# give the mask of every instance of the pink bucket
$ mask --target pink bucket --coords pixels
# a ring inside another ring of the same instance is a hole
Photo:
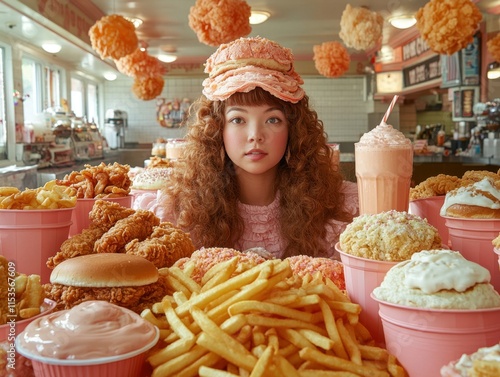
[[[452,249],[458,251],[467,259],[481,265],[490,271],[491,277],[491,283],[496,290],[500,292],[500,274],[497,254],[493,252],[492,240],[496,238],[500,232],[500,219],[469,219],[448,217],[444,217],[446,225],[449,230],[449,235]]]
[[[15,263],[15,268],[19,273],[40,275],[42,283],[48,283],[51,271],[46,265],[48,258],[54,256],[60,249],[61,244],[67,239],[72,222],[71,218],[75,208],[65,208],[63,209],[23,210],[16,210],[4,209],[0,210],[0,234],[1,248],[0,253],[10,261]]]
[[[380,309],[379,313],[382,320],[386,343],[386,347],[391,354],[395,355],[411,377],[426,376],[439,376],[441,367],[452,361],[460,358],[462,354],[475,352],[478,348],[495,345],[500,338],[500,308],[467,310],[454,310],[432,309],[409,307],[389,303],[378,300],[372,295],[373,299],[378,302]]]
[[[409,212],[422,218],[427,219],[428,223],[435,227],[441,237],[444,244],[448,245],[449,239],[448,229],[445,223],[444,219],[440,214],[440,210],[444,203],[445,197],[444,195],[440,196],[436,196],[422,199],[413,200],[409,202]]]
[[[94,204],[97,199],[78,198],[76,206],[73,215],[72,219],[73,223],[70,229],[69,236],[73,236],[82,232],[82,230],[88,228],[90,224],[89,214],[92,209]],[[107,198],[102,198],[100,199],[118,203],[122,206],[130,208],[132,205],[132,195],[127,195],[127,196]]]
[[[341,251],[340,246],[337,242],[336,249],[340,255],[343,264],[346,287],[347,292],[352,302],[359,304],[362,308],[360,315],[360,321],[368,330],[377,344],[384,344],[384,336],[382,323],[378,313],[379,309],[378,303],[373,300],[370,296],[373,290],[381,284],[388,270],[399,262],[384,261],[380,261],[357,257]]]

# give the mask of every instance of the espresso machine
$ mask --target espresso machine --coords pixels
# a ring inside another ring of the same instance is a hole
[[[104,136],[110,148],[113,149],[124,148],[125,144],[125,137],[126,131],[128,127],[128,117],[127,112],[123,110],[114,109],[110,109],[105,112]]]

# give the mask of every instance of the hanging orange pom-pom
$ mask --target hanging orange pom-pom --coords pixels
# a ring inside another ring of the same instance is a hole
[[[134,52],[115,61],[118,70],[122,73],[130,77],[145,76],[161,76],[165,74],[167,70],[163,64],[159,59],[150,55],[145,51],[141,51],[138,47]]]
[[[473,37],[482,18],[482,14],[476,5],[470,0],[430,0],[424,7],[420,8],[416,14],[417,23],[416,26],[422,37],[426,42],[431,50],[437,53],[451,55],[459,51],[464,48],[473,41]]]
[[[313,47],[315,66],[319,73],[326,77],[338,77],[344,74],[349,69],[350,63],[350,56],[347,50],[340,42],[335,41],[333,42],[326,42],[320,45],[316,45]]]
[[[250,35],[251,29],[249,19],[251,12],[250,6],[244,0],[197,0],[194,6],[190,7],[189,20],[189,25],[196,34],[200,42],[212,46],[219,46],[220,44],[227,43],[244,36]]]
[[[343,11],[340,23],[340,30],[339,35],[345,44],[346,46],[360,50],[366,50],[375,46],[381,40],[383,25],[383,17],[379,14],[362,7],[353,7],[348,3],[344,11]]]
[[[154,99],[161,94],[164,86],[164,81],[163,77],[156,75],[158,76],[146,76],[136,77],[132,87],[132,91],[136,97],[142,100],[150,100]]]
[[[496,61],[500,62],[500,33],[493,38],[491,39],[487,42],[487,49],[488,51],[495,60]]]
[[[138,40],[133,23],[129,21],[122,16],[114,14],[115,15],[104,16],[93,25],[89,30],[89,34],[91,42],[92,48],[100,55],[102,59],[108,58],[119,59],[135,51],[138,47]]]

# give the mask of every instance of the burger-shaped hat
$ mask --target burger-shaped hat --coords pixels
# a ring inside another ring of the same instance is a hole
[[[205,72],[210,76],[203,81],[203,94],[212,101],[225,100],[237,92],[248,92],[258,87],[262,88],[276,97],[288,102],[296,103],[304,97],[304,92],[300,85],[304,83],[299,74],[295,72],[293,64],[293,56],[290,49],[282,47],[277,43],[261,37],[254,37],[250,38],[241,38],[229,43],[220,46],[215,53],[210,56],[205,64]]]

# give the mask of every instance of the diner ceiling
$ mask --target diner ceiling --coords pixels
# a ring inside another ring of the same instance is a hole
[[[392,16],[402,14],[414,14],[418,9],[426,4],[428,0],[354,0],[348,1],[330,0],[246,0],[253,10],[264,10],[272,15],[266,23],[252,26],[251,36],[262,36],[276,41],[292,50],[297,60],[312,60],[314,45],[329,41],[340,40],[339,36],[341,15],[347,4],[356,7],[365,6],[380,13],[384,18],[383,44],[388,44],[394,38],[401,35],[401,31],[389,25],[387,21]],[[115,14],[139,18],[144,22],[137,30],[137,35],[148,47],[149,55],[156,55],[162,50],[173,50],[178,57],[176,65],[202,64],[216,48],[199,42],[195,33],[188,25],[188,16],[190,8],[196,0],[138,0],[134,1],[116,0],[66,0],[94,19],[98,19],[104,15]],[[63,46],[62,52],[54,55],[54,59],[61,59],[78,69],[95,74],[100,74],[115,67],[112,61],[102,61],[89,45],[77,40],[60,28],[56,27],[24,4],[28,0],[0,0],[0,33],[7,35],[16,42],[21,41],[30,48],[39,49],[43,40],[58,39]],[[481,0],[476,2],[485,16],[500,25],[500,0]],[[25,32],[27,20],[33,21],[31,31]],[[350,49],[352,55],[361,52]]]

